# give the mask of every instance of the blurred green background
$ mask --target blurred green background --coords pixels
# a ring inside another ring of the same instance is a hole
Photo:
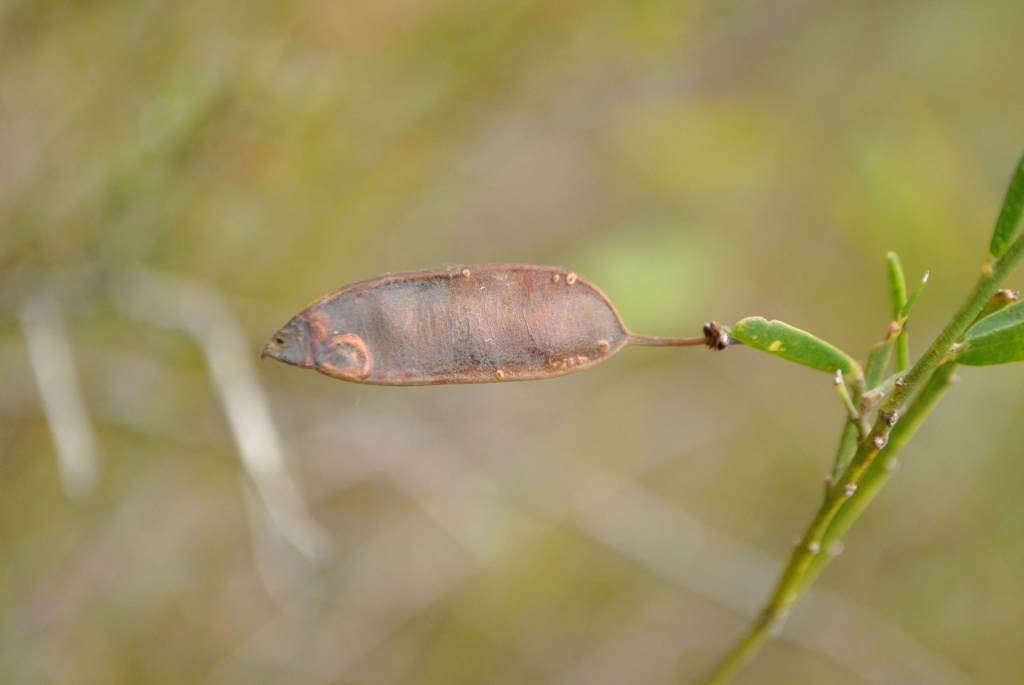
[[[791,541],[816,510],[844,415],[828,376],[747,350],[629,348],[591,372],[538,383],[412,388],[362,387],[256,358],[265,338],[314,298],[347,283],[394,271],[486,262],[523,262],[570,267],[603,288],[637,334],[695,335],[703,323],[763,314],[812,331],[861,358],[888,325],[884,251],[897,250],[911,281],[932,270],[911,325],[913,351],[921,352],[975,281],[1006,184],[1024,145],[1024,4],[1010,1],[699,1],[221,0],[4,0],[0,11],[0,682],[16,684],[169,683],[650,685],[693,682],[724,652],[765,597]],[[1019,683],[1024,681],[1024,364],[968,370],[902,457],[903,469],[846,539],[846,548],[777,639],[737,683]],[[62,416],[95,444],[96,484],[59,466],[52,427]],[[282,446],[243,467],[244,441],[261,431],[272,449],[275,426]],[[44,370],[53,367],[52,391],[72,407],[43,409]],[[31,348],[70,352],[70,366],[31,359]],[[284,458],[304,505],[287,488],[276,458]]]

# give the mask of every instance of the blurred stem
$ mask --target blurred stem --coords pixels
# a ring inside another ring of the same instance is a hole
[[[963,335],[998,289],[1001,282],[1015,267],[1024,254],[1024,237],[1019,237],[1000,259],[988,261],[974,290],[929,348],[884,402],[870,433],[860,443],[849,465],[827,493],[824,502],[793,552],[766,607],[747,633],[721,662],[706,681],[705,685],[722,685],[730,681],[734,674],[757,653],[761,645],[770,634],[780,631],[791,610],[827,561],[820,561],[827,534],[833,530],[833,541],[850,526],[889,476],[885,469],[887,459],[875,459],[885,449],[892,455],[908,441],[948,387],[954,369],[943,370],[932,383],[931,378],[956,341]],[[918,397],[902,422],[898,422],[899,415],[917,392]],[[861,495],[860,504],[851,504],[863,481],[867,495]],[[845,508],[847,512],[841,519],[838,514]]]
[[[767,622],[763,618],[757,621],[748,633],[734,648],[718,666],[710,678],[705,681],[705,685],[723,685],[729,682],[740,669],[756,654],[764,640],[768,637],[769,629]]]

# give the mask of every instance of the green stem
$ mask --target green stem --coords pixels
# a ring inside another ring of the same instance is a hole
[[[905,325],[897,338],[897,372],[903,372],[910,366],[909,359],[909,337]]]
[[[896,457],[905,444],[910,440],[944,394],[959,378],[954,374],[960,365],[954,362],[946,362],[938,367],[907,410],[906,416],[893,428],[888,444],[879,455],[878,459],[869,467],[859,481],[856,493],[839,511],[830,525],[822,541],[822,547],[829,554],[817,556],[804,580],[804,588],[809,587],[827,564],[842,549],[836,550],[835,546],[898,468]],[[972,324],[1015,301],[1015,297],[1011,291],[999,290],[985,305]],[[833,473],[833,480],[838,477]]]
[[[871,468],[880,452],[887,447],[893,427],[906,423],[892,438],[894,445],[888,451],[893,454],[909,439],[948,386],[948,377],[941,387],[927,383],[953,345],[974,321],[1005,278],[1024,255],[1024,237],[1020,237],[998,261],[989,261],[972,293],[921,358],[886,400],[870,433],[861,443],[849,465],[827,494],[824,502],[791,556],[766,607],[745,636],[735,646],[706,681],[706,685],[725,685],[742,665],[752,658],[770,633],[781,628],[792,608],[809,585],[809,581],[827,562],[814,562],[822,553],[828,530],[846,531],[840,524],[833,529],[833,523],[844,506],[850,506],[849,513],[843,520],[851,524],[889,476],[883,470],[888,459],[878,460],[878,466]],[[927,394],[919,393],[922,409],[908,413],[903,422],[897,422],[899,414],[922,385],[931,388]],[[865,486],[878,480],[877,486],[862,497],[859,509],[849,504],[860,487],[862,478],[870,468],[875,477],[865,480]]]
[[[822,539],[836,513],[846,500],[854,493],[855,489],[842,489],[833,487],[828,492],[822,506],[800,541],[794,549],[771,598],[744,638],[739,641],[706,682],[706,685],[721,685],[729,681],[738,668],[751,659],[769,635],[781,629],[791,609],[805,589],[802,579],[808,572],[816,557],[820,556]]]
[[[710,678],[705,681],[705,685],[726,685],[742,667],[753,658],[760,646],[769,635],[769,628],[766,622],[758,620],[750,631],[718,665]]]
[[[834,489],[857,487],[859,478],[887,443],[892,429],[907,403],[914,395],[917,389],[924,384],[949,352],[954,344],[968,329],[998,289],[1001,282],[1013,270],[1024,254],[1024,236],[1013,244],[1003,257],[993,264],[987,263],[978,282],[970,295],[929,348],[892,392],[883,404],[871,432],[862,443],[842,478],[834,484]]]
[[[836,554],[835,546],[894,473],[897,467],[896,456],[900,451],[914,436],[939,401],[956,380],[955,372],[959,365],[951,362],[939,367],[924,386],[908,409],[906,414],[892,430],[889,442],[878,458],[865,472],[859,481],[857,491],[840,509],[829,526],[822,540],[822,548],[827,552],[816,557],[804,579],[801,592],[811,585],[823,569]]]

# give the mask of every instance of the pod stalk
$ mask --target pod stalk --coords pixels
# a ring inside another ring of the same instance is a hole
[[[633,345],[656,346],[680,346],[703,345],[707,344],[706,337],[673,338],[649,336],[630,334],[628,338],[628,343]]]
[[[716,322],[710,322],[703,327],[704,335],[700,337],[676,338],[637,335],[629,333],[627,337],[627,344],[650,346],[685,346],[704,345],[714,350],[722,350],[732,344],[739,342],[730,336],[724,327]]]

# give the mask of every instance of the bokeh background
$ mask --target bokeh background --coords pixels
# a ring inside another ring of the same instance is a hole
[[[604,288],[634,332],[651,335],[697,335],[703,322],[763,314],[812,331],[861,358],[889,321],[884,251],[898,250],[911,281],[932,272],[909,329],[918,354],[974,283],[1008,178],[1024,146],[1024,4],[1007,0],[850,2],[771,1],[163,0],[0,1],[0,681],[15,684],[169,683],[650,685],[694,682],[728,647],[764,599],[792,540],[816,510],[844,416],[828,376],[748,350],[630,348],[591,371],[545,382],[395,389],[348,384],[256,357],[268,335],[322,292],[388,272],[487,262],[524,262],[569,267]],[[846,548],[784,631],[737,683],[1020,683],[1024,678],[1024,365],[962,370],[962,379],[902,456],[902,470],[845,540]]]

